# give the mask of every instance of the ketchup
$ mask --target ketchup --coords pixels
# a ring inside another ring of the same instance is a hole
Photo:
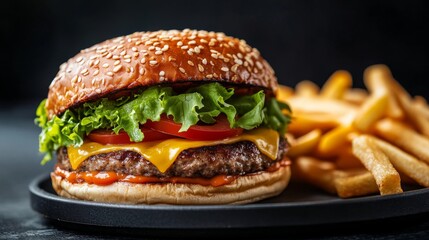
[[[162,178],[154,177],[142,176],[128,175],[111,171],[97,171],[75,172],[70,172],[62,169],[58,166],[56,166],[54,173],[72,183],[81,183],[85,182],[89,184],[94,184],[103,186],[112,184],[116,182],[124,182],[144,184],[145,183],[178,183],[197,184],[205,186],[211,186],[216,187],[225,185],[230,183],[237,179],[238,176],[220,175],[216,176],[212,178],[202,178],[180,177],[166,177]],[[288,160],[282,160],[274,164],[265,171],[272,172],[276,171],[282,167],[289,166],[291,162]]]

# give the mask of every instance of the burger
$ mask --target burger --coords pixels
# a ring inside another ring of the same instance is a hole
[[[58,195],[69,198],[101,202],[139,204],[242,204],[256,201],[277,195],[286,188],[290,177],[289,161],[285,156],[287,144],[284,134],[290,119],[288,106],[275,98],[278,83],[273,70],[256,49],[249,46],[245,41],[219,33],[186,29],[181,31],[176,30],[149,32],[140,32],[108,40],[81,51],[62,65],[50,86],[47,98],[41,102],[36,112],[36,123],[42,128],[39,138],[40,152],[45,153],[42,164],[56,157],[57,162],[51,174],[52,184]]]

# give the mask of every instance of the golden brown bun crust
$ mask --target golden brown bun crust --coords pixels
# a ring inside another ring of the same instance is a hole
[[[280,194],[287,186],[291,175],[289,166],[285,166],[274,172],[268,172],[238,177],[235,181],[230,184],[218,187],[206,186],[191,184],[138,184],[119,182],[106,186],[99,186],[94,184],[80,183],[73,184],[51,172],[51,176],[53,187],[58,195],[69,198],[101,202],[136,204],[178,204],[183,205],[224,204],[243,204],[257,201]]]
[[[171,83],[183,81],[219,81],[234,84],[248,84],[265,88],[275,91],[277,87],[277,80],[271,67],[261,56],[258,50],[249,46],[245,41],[227,36],[221,33],[191,30],[186,29],[182,31],[175,30],[151,32],[137,32],[133,34],[105,41],[84,50],[60,66],[60,69],[50,86],[46,106],[49,116],[58,115],[70,107],[121,90],[147,86],[163,83]]]

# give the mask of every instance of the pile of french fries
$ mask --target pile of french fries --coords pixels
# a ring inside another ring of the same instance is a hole
[[[364,82],[367,89],[352,88],[352,75],[348,72],[343,70],[335,71],[321,88],[313,82],[305,80],[298,83],[294,89],[281,85],[278,92],[278,100],[286,102],[292,107],[292,122],[286,137],[290,144],[288,155],[292,160],[292,179],[303,181],[343,198],[347,198],[375,194],[394,194],[403,192],[403,183],[416,184],[429,188],[429,107],[423,97],[419,96],[412,97],[393,77],[388,67],[384,65],[374,65],[367,68],[364,72]]]

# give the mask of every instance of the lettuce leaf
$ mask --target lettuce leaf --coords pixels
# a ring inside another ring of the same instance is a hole
[[[39,138],[39,151],[45,154],[42,165],[53,158],[53,152],[64,146],[81,146],[86,135],[97,129],[110,129],[116,133],[122,130],[128,133],[131,141],[139,142],[143,140],[144,136],[139,127],[148,120],[159,121],[161,114],[172,116],[174,121],[182,124],[180,131],[186,131],[193,125],[201,121],[208,124],[214,123],[217,116],[222,113],[226,115],[231,127],[238,127],[248,130],[255,128],[261,125],[277,130],[280,134],[284,134],[291,117],[283,114],[283,110],[291,111],[288,106],[273,99],[265,102],[265,93],[261,91],[249,96],[236,96],[232,88],[228,89],[217,83],[209,83],[190,89],[187,92],[176,94],[171,87],[154,86],[137,93],[133,96],[112,100],[105,98],[92,102],[85,103],[78,108],[66,110],[61,116],[55,116],[49,120],[45,109],[46,99],[41,102],[37,108],[35,121],[42,129]]]

